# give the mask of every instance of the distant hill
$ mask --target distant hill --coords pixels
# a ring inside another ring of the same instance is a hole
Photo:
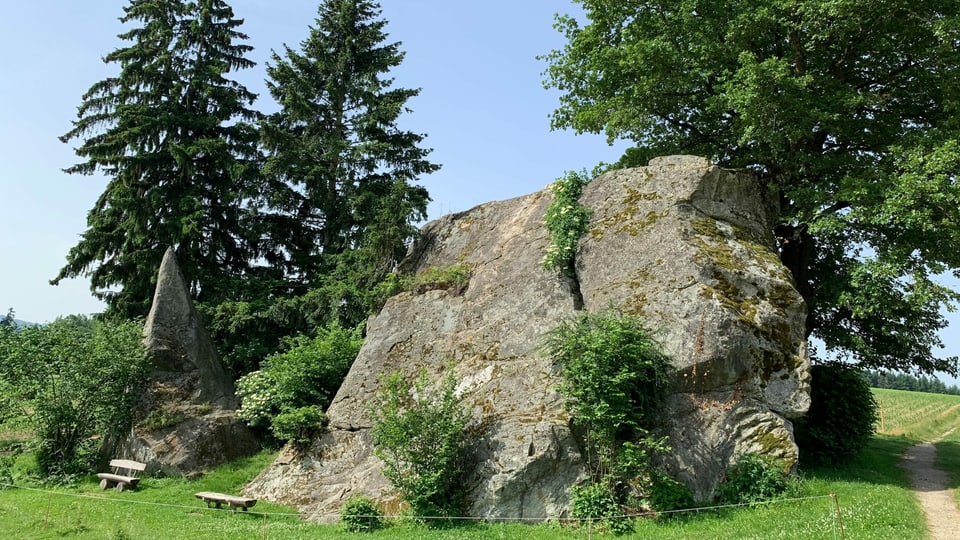
[[[37,323],[33,323],[31,322],[18,319],[13,319],[14,327],[20,329],[35,326],[37,326]]]

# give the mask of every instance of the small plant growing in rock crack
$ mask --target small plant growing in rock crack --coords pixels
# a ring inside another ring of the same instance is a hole
[[[664,481],[665,474],[652,463],[656,455],[670,450],[666,438],[654,435],[655,419],[661,410],[669,388],[671,369],[668,360],[638,318],[609,311],[598,313],[583,312],[574,319],[560,324],[548,334],[545,347],[558,366],[562,379],[559,390],[567,399],[565,405],[572,415],[575,428],[581,430],[585,448],[585,457],[591,476],[590,483],[572,491],[574,516],[596,522],[615,532],[626,532],[631,527],[628,520],[609,517],[642,507],[658,510],[674,509],[655,506],[689,500],[674,493],[667,497],[657,491],[666,486],[676,493],[679,484]],[[615,501],[618,512],[610,515],[611,501]]]
[[[587,232],[591,211],[578,202],[584,187],[591,179],[585,169],[579,172],[568,171],[564,176],[556,180],[550,187],[554,199],[546,210],[545,223],[550,235],[550,243],[542,263],[543,268],[550,271],[557,271],[567,277],[573,277],[575,272],[575,258],[580,237]]]
[[[141,427],[149,431],[155,431],[176,425],[182,422],[187,418],[183,412],[167,407],[162,406],[149,412],[141,423]]]
[[[383,472],[409,506],[414,516],[443,516],[456,515],[461,496],[461,477],[464,469],[467,451],[470,417],[455,393],[456,381],[451,374],[434,384],[422,370],[419,379],[412,386],[399,371],[382,378],[383,390],[379,392],[371,405],[370,411],[373,422],[372,434],[375,454],[385,463]]]

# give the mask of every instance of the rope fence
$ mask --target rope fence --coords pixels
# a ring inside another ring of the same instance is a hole
[[[841,509],[837,495],[832,493],[827,495],[778,499],[763,502],[719,505],[664,511],[651,511],[607,516],[595,518],[553,517],[549,518],[438,516],[414,516],[406,514],[357,515],[353,517],[372,519],[379,519],[390,522],[414,521],[423,522],[438,521],[451,522],[500,523],[532,523],[585,524],[592,537],[592,526],[599,522],[665,516],[675,516],[744,508],[798,503],[811,501],[831,499],[835,510],[834,529],[834,538],[845,538]],[[306,512],[237,511],[227,508],[214,508],[205,506],[156,502],[124,498],[116,498],[99,495],[67,492],[12,484],[0,482],[0,494],[4,488],[38,493],[48,495],[46,514],[44,518],[45,524],[49,516],[51,499],[55,497],[82,499],[103,503],[126,505],[136,505],[209,512],[227,512],[262,517],[265,533],[268,518],[293,518],[327,522],[334,522],[340,519],[340,513]]]

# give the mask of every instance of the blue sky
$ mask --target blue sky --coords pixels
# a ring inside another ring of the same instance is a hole
[[[467,209],[487,201],[505,199],[537,191],[564,172],[618,159],[624,145],[610,147],[602,137],[550,131],[548,115],[558,102],[555,94],[542,89],[543,63],[534,58],[564,44],[561,35],[551,27],[554,13],[572,7],[567,1],[514,1],[454,2],[442,0],[386,0],[381,3],[390,41],[400,41],[407,58],[393,73],[397,86],[421,88],[421,95],[408,102],[413,111],[402,119],[403,127],[428,135],[424,145],[434,149],[430,158],[444,168],[423,180],[432,197],[429,217]],[[4,82],[0,87],[0,161],[3,165],[0,211],[7,234],[0,234],[0,308],[14,307],[20,319],[46,322],[64,314],[97,312],[103,308],[90,294],[86,280],[68,280],[55,287],[48,285],[85,228],[86,215],[105,186],[104,178],[64,174],[60,170],[78,161],[72,150],[78,143],[63,144],[56,138],[69,130],[82,96],[93,83],[116,73],[116,66],[103,64],[101,57],[125,43],[115,37],[125,29],[119,22],[125,0],[71,2],[63,0],[33,0],[10,3],[0,24],[0,56]],[[284,42],[297,49],[315,19],[318,2],[311,0],[232,0],[235,15],[246,20],[242,29],[249,37],[257,67],[234,75],[260,97],[255,107],[266,112],[275,108],[263,82],[271,49],[282,50]]]
[[[402,120],[402,126],[427,135],[426,146],[433,148],[432,160],[443,165],[441,171],[423,179],[434,200],[429,207],[430,218],[539,190],[565,172],[617,160],[626,144],[608,145],[603,137],[550,131],[548,115],[557,104],[557,93],[542,89],[544,63],[535,58],[563,45],[563,38],[552,26],[554,12],[571,12],[575,7],[566,0],[487,0],[479,3],[444,0],[381,0],[390,41],[400,41],[407,58],[392,74],[398,86],[421,88],[421,95],[408,103],[414,111]],[[103,306],[90,295],[86,280],[68,280],[55,287],[48,285],[85,228],[85,216],[106,184],[103,178],[62,174],[61,169],[77,162],[71,144],[60,143],[57,137],[69,130],[82,94],[97,81],[116,73],[116,66],[104,64],[100,58],[124,43],[115,37],[125,29],[118,21],[126,0],[34,0],[6,4],[0,26],[0,154],[0,217],[3,221],[0,236],[0,310],[12,306],[20,319],[42,322],[67,314],[99,312]],[[255,107],[266,112],[274,108],[264,85],[264,65],[272,49],[280,51],[285,43],[297,49],[315,18],[318,2],[311,0],[231,0],[236,15],[246,20],[242,30],[249,35],[257,67],[234,75],[260,97]],[[960,341],[955,336],[960,319],[951,313],[952,328],[945,331],[946,354],[960,355]]]

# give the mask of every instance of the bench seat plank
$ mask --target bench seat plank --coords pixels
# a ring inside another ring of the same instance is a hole
[[[220,508],[222,503],[229,506],[235,512],[237,507],[245,511],[256,504],[257,499],[230,495],[213,492],[197,492],[195,497],[204,501],[209,508],[212,503],[216,508]]]

